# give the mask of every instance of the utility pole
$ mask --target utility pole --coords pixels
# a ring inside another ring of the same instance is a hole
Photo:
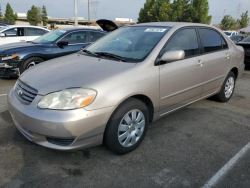
[[[88,0],[88,21],[90,21],[90,0]]]
[[[77,26],[78,24],[78,20],[77,7],[78,3],[77,5],[77,0],[74,0],[74,25]]]

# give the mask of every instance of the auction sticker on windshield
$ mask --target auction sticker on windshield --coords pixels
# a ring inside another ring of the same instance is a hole
[[[148,28],[144,31],[147,32],[165,32],[166,30],[167,29],[159,28]]]

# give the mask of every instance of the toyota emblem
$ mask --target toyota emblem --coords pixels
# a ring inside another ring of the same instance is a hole
[[[23,91],[22,90],[18,90],[18,92],[17,92],[19,96],[22,96],[23,95]]]

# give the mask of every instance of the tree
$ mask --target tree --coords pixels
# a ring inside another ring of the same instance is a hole
[[[212,18],[213,17],[209,15],[209,5],[208,0],[192,0],[191,5],[192,3],[192,11],[191,9],[192,15],[192,21],[198,23],[210,24]]]
[[[0,4],[0,21],[4,20],[3,19],[2,8]]]
[[[192,16],[191,12],[192,8],[190,1],[191,0],[174,0],[172,4],[171,5],[171,11],[172,9],[171,16],[171,21],[182,22],[192,22]]]
[[[250,20],[248,15],[248,11],[244,12],[246,13],[242,13],[241,17],[242,18],[238,20],[238,23],[240,28],[244,28],[248,26],[249,24],[249,20]]]
[[[140,11],[138,21],[140,23],[147,22],[151,22],[149,21],[153,20],[152,12],[152,8],[155,2],[155,0],[146,0],[146,1],[143,8]]]
[[[170,15],[169,13],[171,12],[171,8],[169,0],[156,0],[154,4],[153,5],[152,9],[151,14],[153,18],[151,21],[159,22],[162,21],[169,21],[170,18],[169,14]]]
[[[7,3],[4,17],[4,21],[9,24],[15,24],[16,19],[17,21],[17,16],[14,12],[10,4],[8,3]]]
[[[229,15],[225,15],[222,20],[220,25],[221,27],[221,29],[226,30],[233,30],[237,28],[237,22],[233,17]]]
[[[27,18],[28,22],[32,25],[39,25],[37,24],[41,23],[42,19],[41,12],[40,8],[33,5],[30,10],[28,10],[27,14]]]
[[[212,17],[208,15],[209,11],[209,7],[208,0],[173,0],[173,2],[169,0],[146,0],[146,2],[143,7],[140,11],[139,15],[138,22],[142,22],[163,21],[168,21],[187,22],[210,23]]]
[[[169,0],[146,0],[146,1],[143,8],[140,11],[138,21],[139,23],[146,22],[150,22],[165,21],[169,21],[170,18],[169,17],[171,9],[170,3]]]
[[[48,16],[47,11],[45,6],[43,4],[42,11],[41,15],[42,13],[41,17],[42,15],[42,20],[43,26],[47,26],[48,22]]]

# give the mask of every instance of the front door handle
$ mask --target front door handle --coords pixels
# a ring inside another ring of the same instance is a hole
[[[198,60],[198,64],[197,62],[198,66],[203,67],[204,64],[202,60]]]
[[[231,58],[229,53],[226,53],[225,57],[227,60],[231,60],[229,59]]]

